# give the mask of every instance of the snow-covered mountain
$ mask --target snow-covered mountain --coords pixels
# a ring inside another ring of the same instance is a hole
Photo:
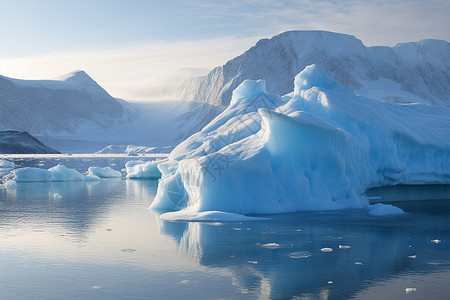
[[[77,71],[52,80],[21,80],[0,76],[0,130],[13,130],[26,131],[34,135],[50,135],[70,133],[76,132],[80,127],[107,128],[113,125],[130,119],[131,113],[122,103],[110,95],[83,71]]]
[[[233,90],[245,79],[264,79],[267,83],[267,92],[277,94],[285,94],[291,91],[295,75],[309,65],[314,64],[318,66],[334,79],[348,87],[353,92],[382,101],[397,102],[414,102],[450,105],[450,46],[448,42],[440,40],[423,40],[418,42],[404,43],[391,47],[380,46],[367,47],[358,39],[353,36],[323,31],[291,31],[277,35],[270,39],[263,39],[243,54],[229,61],[225,65],[215,68],[205,76],[194,78],[179,90],[180,98],[192,101],[204,102],[224,108],[229,104]]]
[[[13,131],[0,131],[0,153],[3,154],[55,154],[60,152],[48,147],[27,132]]]

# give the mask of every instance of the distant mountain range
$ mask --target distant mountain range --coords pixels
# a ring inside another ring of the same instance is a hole
[[[0,76],[0,130],[15,130],[26,131],[34,135],[54,135],[62,133],[72,133],[77,131],[80,127],[107,128],[115,124],[129,120],[131,115],[121,102],[111,96],[83,71],[77,71],[52,80],[21,80]]]
[[[27,132],[13,131],[0,131],[0,154],[56,154],[61,153],[48,147]]]
[[[241,55],[205,74],[203,69],[183,69],[168,78],[160,89],[149,87],[156,97],[170,97],[189,101],[136,104],[114,98],[83,71],[77,71],[52,80],[21,80],[0,76],[0,130],[27,131],[48,145],[63,152],[96,152],[109,145],[135,145],[149,147],[174,146],[190,135],[200,130],[229,105],[233,90],[245,79],[265,79],[268,93],[285,94],[292,91],[294,77],[307,65],[316,64],[330,76],[358,94],[383,101],[406,103],[423,103],[450,106],[450,45],[447,41],[431,40],[399,44],[393,47],[367,47],[354,36],[322,31],[289,31],[268,39],[263,39]],[[167,86],[173,83],[172,90]]]
[[[245,79],[266,79],[268,93],[285,94],[292,91],[294,77],[308,65],[315,64],[322,68],[326,73],[358,94],[383,101],[396,102],[419,102],[433,104],[450,105],[450,44],[446,41],[429,39],[416,42],[404,43],[391,47],[380,46],[367,47],[358,39],[350,35],[321,31],[288,31],[268,39],[263,39],[241,55],[210,71],[207,75],[190,79],[178,92],[180,98],[225,107],[229,104],[233,90]]]

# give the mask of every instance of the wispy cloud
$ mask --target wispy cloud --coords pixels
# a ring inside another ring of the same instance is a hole
[[[135,100],[148,100],[153,96],[147,93],[162,83],[166,84],[165,79],[174,72],[185,67],[195,67],[211,69],[240,54],[255,43],[260,37],[245,38],[223,37],[212,39],[205,39],[197,41],[191,41],[167,43],[150,43],[138,46],[113,49],[69,52],[57,52],[41,56],[6,59],[0,59],[0,74],[11,77],[30,79],[42,79],[53,78],[78,69],[84,70],[109,92],[116,97]]]
[[[195,0],[187,2],[178,0],[164,1],[133,1],[138,7],[123,2],[111,0],[110,12],[106,16],[93,14],[77,24],[78,14],[71,15],[72,30],[62,39],[57,38],[65,27],[61,27],[49,37],[44,36],[45,32],[52,30],[51,24],[41,29],[36,19],[32,26],[38,27],[33,32],[33,39],[22,36],[20,32],[10,34],[12,40],[8,40],[8,32],[2,35],[3,45],[20,44],[19,50],[34,49],[35,53],[49,53],[41,56],[0,59],[0,74],[13,77],[38,79],[54,77],[78,69],[84,69],[114,96],[130,99],[146,99],[151,97],[150,91],[161,83],[162,78],[183,67],[211,68],[220,65],[249,48],[260,38],[267,38],[287,30],[326,30],[354,35],[366,45],[393,45],[399,42],[415,41],[426,38],[450,39],[450,17],[450,0],[376,0],[372,1],[360,0],[231,0],[227,1]],[[78,51],[65,49],[91,49],[99,43],[79,45],[86,35],[86,41],[101,40],[105,36],[111,39],[102,46],[109,48],[111,44],[124,45],[140,43],[140,46],[116,46],[112,48]],[[17,18],[6,20],[8,4],[0,12],[0,22],[14,22]],[[51,52],[39,48],[48,43],[59,52]],[[22,20],[10,29],[26,27]],[[123,23],[110,20],[123,15]],[[131,40],[119,37],[128,33]],[[84,26],[77,34],[78,26]],[[40,3],[34,8],[39,10]]]

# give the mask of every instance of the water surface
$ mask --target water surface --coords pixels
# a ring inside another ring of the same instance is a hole
[[[15,190],[0,189],[0,289],[5,299],[273,299],[445,299],[450,292],[450,215],[447,209],[428,210],[424,213],[408,201],[410,213],[395,217],[374,217],[361,210],[346,210],[330,212],[308,212],[269,216],[269,220],[250,222],[218,223],[193,223],[161,221],[157,212],[148,209],[156,193],[157,182],[150,180],[131,180],[111,179],[94,182],[19,183]],[[64,164],[84,172],[89,165],[96,166],[112,165],[117,170],[122,170],[124,161],[85,161],[72,159]],[[59,162],[49,160],[44,162],[46,169]],[[32,162],[24,160],[22,166]],[[437,204],[431,200],[430,207]]]

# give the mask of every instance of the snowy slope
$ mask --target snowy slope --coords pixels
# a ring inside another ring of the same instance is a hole
[[[364,96],[369,96],[378,100],[393,102],[418,102],[450,105],[450,46],[448,42],[439,40],[429,40],[400,44],[394,47],[367,47],[359,40],[353,36],[323,31],[289,31],[268,39],[263,39],[243,54],[212,70],[208,75],[192,79],[179,91],[181,98],[226,107],[229,103],[233,90],[245,79],[266,79],[268,92],[283,95],[291,91],[294,76],[310,64],[315,64],[320,67],[333,78],[355,92]]]
[[[52,80],[20,80],[0,76],[0,130],[15,130],[26,131],[34,135],[53,135],[61,133],[74,133],[82,126],[88,126],[99,129],[105,129],[113,125],[130,119],[131,114],[120,102],[112,97],[83,71],[77,71]]]
[[[412,104],[397,104],[379,101],[356,95],[343,85],[327,76],[318,66],[311,65],[296,76],[294,91],[288,96],[283,97],[267,93],[265,80],[246,80],[233,92],[230,105],[200,132],[192,136],[175,148],[170,155],[168,162],[159,164],[162,175],[152,207],[164,210],[183,210],[179,213],[170,213],[169,218],[190,218],[206,211],[218,211],[245,214],[281,213],[308,210],[324,210],[351,207],[366,207],[371,214],[386,213],[397,213],[401,210],[391,206],[370,206],[363,194],[368,188],[401,184],[450,184],[450,109],[434,105]]]
[[[41,142],[37,139],[26,132],[12,131],[0,131],[0,154],[54,154],[59,152],[53,149],[46,146]]]

